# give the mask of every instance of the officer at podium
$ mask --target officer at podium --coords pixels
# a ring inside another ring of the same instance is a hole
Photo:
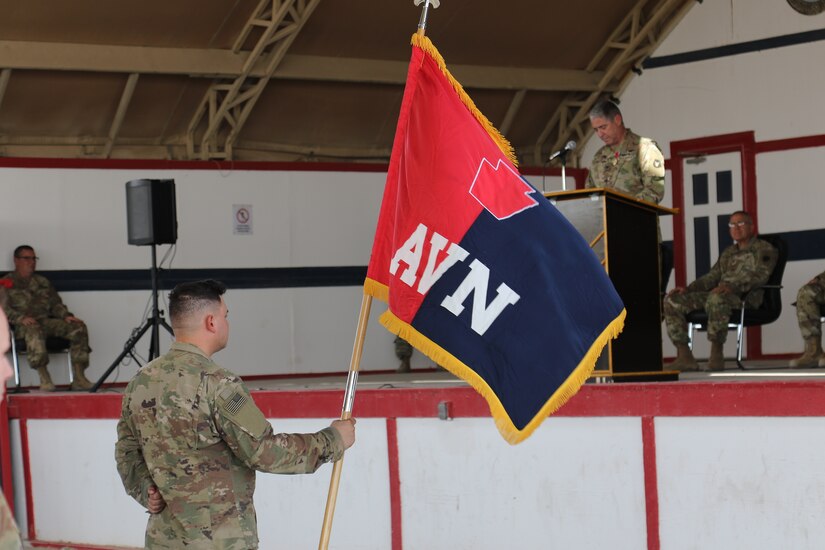
[[[586,184],[586,188],[603,188],[612,189],[652,203],[658,204],[664,196],[664,158],[656,143],[651,139],[639,136],[625,126],[621,112],[615,102],[604,100],[596,104],[589,113],[591,124],[595,132],[605,144],[594,156]]]

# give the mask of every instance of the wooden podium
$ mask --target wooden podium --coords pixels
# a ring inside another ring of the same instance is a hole
[[[596,188],[545,193],[545,195],[582,235],[600,259],[623,302],[627,312],[624,329],[618,338],[608,344],[598,361],[593,376],[635,381],[677,379],[679,373],[664,371],[662,361],[661,275],[658,216],[674,214],[679,211],[641,200],[606,188]]]

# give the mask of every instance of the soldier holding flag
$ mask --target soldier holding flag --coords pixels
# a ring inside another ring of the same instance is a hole
[[[170,293],[169,308],[175,339],[169,352],[142,368],[129,384],[124,395],[116,449],[117,466],[126,491],[150,513],[145,538],[146,548],[216,548],[247,550],[258,548],[257,524],[253,500],[256,470],[271,473],[314,473],[323,463],[339,459],[354,442],[354,420],[336,420],[327,428],[312,434],[274,434],[272,427],[255,404],[241,379],[213,362],[211,356],[225,347],[229,337],[228,310],[222,296],[227,288],[222,283],[208,280],[180,284]]]

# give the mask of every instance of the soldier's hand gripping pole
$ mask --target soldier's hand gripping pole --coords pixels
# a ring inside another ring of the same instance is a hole
[[[364,293],[362,301],[349,370],[341,416],[341,420],[347,420],[351,418],[358,375],[363,348],[367,323],[370,313],[372,297]],[[326,550],[329,543],[334,512],[343,463],[343,457],[334,463],[331,477],[319,546],[319,550]]]

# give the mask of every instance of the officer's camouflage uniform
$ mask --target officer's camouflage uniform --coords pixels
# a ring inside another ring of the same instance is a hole
[[[665,169],[663,155],[653,140],[639,136],[627,128],[624,139],[618,147],[604,146],[597,151],[592,161],[586,185],[587,188],[601,187],[616,190],[646,201],[658,204],[664,196],[664,181]]]
[[[34,274],[27,280],[11,272],[2,277],[13,280],[12,288],[6,290],[7,300],[4,310],[9,320],[15,327],[15,337],[25,339],[29,365],[35,369],[46,366],[50,362],[44,339],[48,336],[65,337],[70,343],[70,355],[72,363],[77,369],[86,369],[89,364],[88,330],[84,322],[68,322],[63,319],[72,314],[64,304],[51,283],[43,276]],[[37,325],[27,326],[19,322],[26,317],[32,317],[37,321]]]
[[[118,469],[126,491],[142,505],[147,508],[149,486],[156,486],[167,505],[161,513],[150,515],[145,542],[147,549],[219,549],[248,550],[258,548],[257,527],[253,498],[256,470],[273,473],[312,473],[326,462],[339,459],[344,451],[343,441],[335,428],[327,428],[313,434],[274,434],[271,426],[254,402],[240,378],[215,364],[194,345],[175,342],[168,353],[142,368],[129,384],[124,395],[115,454]]]
[[[810,338],[821,338],[822,333],[820,321],[821,317],[820,306],[825,304],[825,271],[814,278],[813,282],[807,284],[801,287],[797,296],[797,314],[799,326],[803,339],[807,340]]]
[[[727,337],[727,326],[731,311],[740,307],[742,298],[748,291],[766,283],[776,264],[778,256],[776,249],[766,241],[753,237],[748,245],[740,249],[734,244],[725,249],[710,271],[689,285],[686,293],[669,295],[664,302],[664,317],[669,337],[675,345],[688,344],[688,340],[686,314],[695,310],[705,310],[708,315],[708,338],[711,342],[724,343]],[[756,308],[761,304],[763,297],[763,290],[756,290],[747,295],[747,307]],[[720,284],[724,283],[732,289],[733,293],[712,294],[708,292]]]

